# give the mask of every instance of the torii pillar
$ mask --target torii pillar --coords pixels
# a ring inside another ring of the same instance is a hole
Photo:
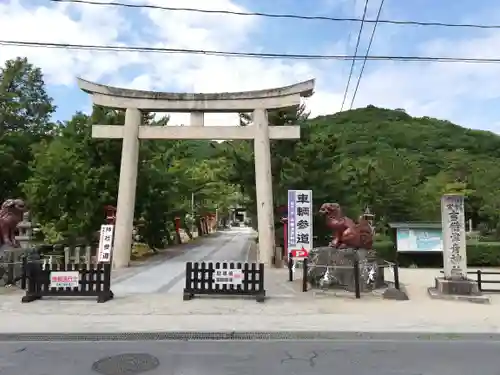
[[[271,265],[275,245],[273,197],[270,146],[270,139],[300,139],[300,126],[269,126],[267,114],[268,110],[296,107],[300,105],[301,97],[311,96],[314,88],[314,79],[285,87],[263,90],[228,93],[209,93],[203,94],[155,92],[126,89],[97,84],[78,78],[79,88],[91,95],[94,105],[126,110],[125,126],[96,125],[92,126],[92,138],[123,139],[113,255],[114,268],[128,267],[130,261],[138,164],[139,146],[139,139],[176,139],[221,140],[254,139],[257,210],[260,262]],[[191,127],[170,126],[146,126],[141,124],[141,112],[191,112]],[[204,112],[253,113],[253,125],[244,127],[234,126],[204,126]]]

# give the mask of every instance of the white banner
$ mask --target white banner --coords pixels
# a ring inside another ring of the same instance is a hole
[[[98,253],[98,262],[103,262],[108,263],[111,261],[113,241],[114,225],[102,225],[100,232],[100,237]]]
[[[288,190],[288,255],[295,258],[303,258],[307,257],[313,246],[313,221],[312,190]]]

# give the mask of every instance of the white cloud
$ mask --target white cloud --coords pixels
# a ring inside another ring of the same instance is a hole
[[[255,17],[244,17],[229,15],[177,11],[179,12],[167,12],[155,9],[146,9],[142,11],[155,27],[155,34],[167,42],[168,47],[179,48],[202,48],[206,50],[215,49],[230,50],[237,47],[246,41],[248,35],[252,28],[257,26],[259,20]],[[228,0],[213,0],[209,2],[205,0],[173,0],[168,2],[169,7],[178,8],[185,7],[206,10],[213,9],[240,12],[246,10]],[[148,0],[146,4],[165,6],[165,0]],[[141,0],[141,4],[146,3]]]
[[[262,60],[175,54],[118,53],[11,47],[1,46],[0,61],[19,56],[26,56],[45,73],[47,84],[73,86],[77,76],[104,83],[139,89],[167,91],[214,92],[253,90],[280,86],[311,78],[317,78],[317,93],[306,102],[313,115],[332,113],[340,109],[349,63],[333,63],[290,60]],[[141,11],[111,7],[74,4],[60,4],[48,6],[38,6],[13,0],[9,0],[0,7],[0,39],[79,44],[113,45],[126,44],[171,48],[207,49],[233,51],[259,51],[259,38],[266,37],[259,33],[265,26],[260,18],[185,12],[175,12],[147,9]],[[368,62],[356,101],[358,107],[370,104],[407,109],[410,114],[446,117],[458,121],[464,117],[465,103],[470,100],[495,99],[500,95],[495,81],[500,69],[499,65],[454,65]],[[435,39],[417,46],[419,54],[462,55],[482,57],[496,55],[500,44],[500,34],[491,32],[474,39]],[[167,6],[246,11],[232,0],[171,0]],[[228,125],[237,123],[237,115],[213,114],[206,117],[206,125]],[[397,53],[393,44],[394,29],[380,28],[375,41],[388,41],[385,53]],[[363,9],[353,9],[352,4],[344,0],[324,0],[323,5],[343,9],[359,16]],[[346,36],[342,35],[343,40],[332,38],[329,51],[321,53],[346,53]],[[174,123],[189,123],[188,115],[176,114],[171,118]],[[163,0],[148,0],[149,4],[166,5]],[[375,12],[379,2],[372,2],[370,14]],[[366,27],[365,40],[369,37],[371,27]],[[84,106],[78,102],[74,110]],[[132,0],[142,4],[145,0]],[[477,125],[485,120],[478,119]],[[358,7],[365,3],[358,1]]]
[[[110,9],[105,12],[97,8],[83,7],[78,11],[77,15],[72,17],[71,13],[75,11],[76,7],[65,4],[49,7],[41,6],[28,8],[24,6],[17,0],[12,0],[0,6],[0,34],[3,40],[81,44],[112,44],[116,42],[119,34],[127,30],[127,23],[116,10]],[[116,55],[93,53],[89,51],[70,51],[58,49],[30,48],[3,46],[0,50],[0,61],[21,56],[25,56],[36,65],[42,68],[49,83],[56,84],[69,85],[75,83],[75,74],[81,74],[93,79],[100,79],[103,75],[142,58],[138,55],[130,54],[125,61]]]
[[[274,87],[293,83],[299,79],[311,78],[313,74],[307,64],[275,61],[237,60],[221,57],[163,54],[151,54],[111,53],[13,47],[3,47],[0,51],[0,59],[4,60],[18,56],[26,56],[36,65],[41,67],[49,84],[73,85],[77,75],[88,79],[138,89],[168,90],[173,86],[185,91],[206,92],[238,91]],[[117,45],[131,33],[137,38],[137,34],[118,8],[83,5],[70,6],[66,4],[50,7],[27,8],[15,0],[0,7],[0,33],[4,39],[30,41],[80,44]],[[259,19],[252,17],[243,17],[185,12],[170,12],[146,9],[141,12],[147,18],[140,21],[145,28],[143,34],[155,39],[141,44],[155,47],[224,50],[236,50],[247,43],[251,34],[259,24]],[[240,11],[246,10],[228,0],[219,0],[208,2],[201,0],[170,1],[169,6]],[[205,123],[221,125],[238,123],[237,115],[225,114],[207,114]],[[118,74],[119,69],[128,67],[140,65],[142,71],[130,81]],[[189,119],[186,114],[176,114],[171,117],[173,122],[188,123]],[[150,0],[149,5],[166,5],[161,1]],[[31,25],[25,28],[15,27],[18,25]]]
[[[485,119],[480,118],[474,119],[468,118],[467,114],[473,101],[477,102],[500,98],[500,90],[495,79],[500,75],[500,64],[430,63],[381,63],[369,62],[378,67],[370,73],[364,75],[356,102],[356,106],[364,106],[368,104],[373,104],[391,108],[405,108],[410,114],[418,116],[433,116],[445,118],[459,123],[466,126],[486,128],[500,133],[500,129],[495,123],[485,124]],[[419,50],[416,54],[428,56],[455,57],[472,57],[483,58],[494,57],[500,46],[500,32],[489,32],[484,36],[462,40],[455,40],[437,39],[420,46]],[[469,123],[463,123],[466,117]]]

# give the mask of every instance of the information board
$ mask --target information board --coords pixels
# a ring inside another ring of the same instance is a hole
[[[443,252],[443,240],[442,231],[438,229],[423,229],[397,228],[397,252]]]

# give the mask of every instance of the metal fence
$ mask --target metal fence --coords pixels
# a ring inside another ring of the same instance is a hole
[[[266,293],[264,287],[264,263],[247,263],[226,261],[224,262],[186,262],[186,278],[183,299],[188,300],[192,299],[195,295],[215,295],[238,296],[255,296],[257,302],[264,302]]]

